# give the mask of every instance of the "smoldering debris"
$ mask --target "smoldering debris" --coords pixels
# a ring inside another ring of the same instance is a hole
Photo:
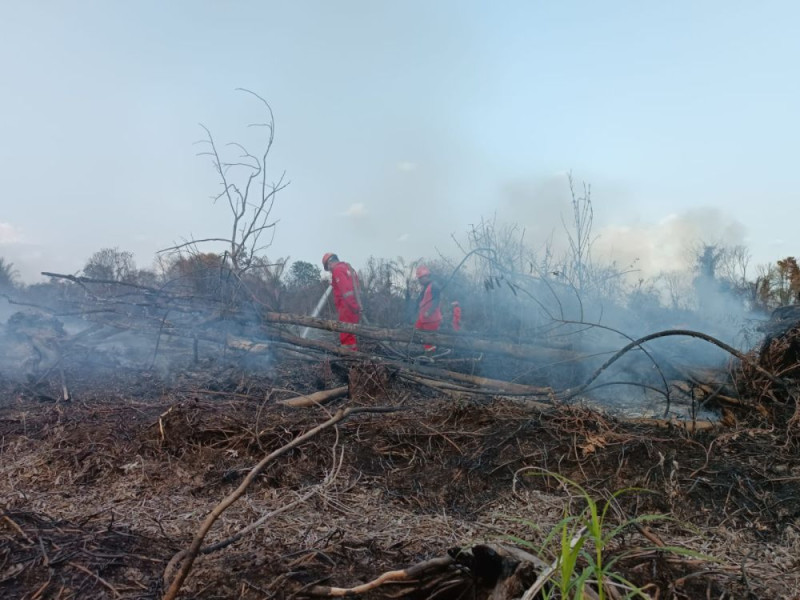
[[[587,402],[600,409],[629,416],[714,420],[721,414],[703,390],[722,386],[714,398],[737,396],[730,372],[736,362],[748,357],[710,335],[685,329],[675,330],[669,335],[648,335],[639,343],[617,328],[584,320],[587,303],[573,293],[561,295],[549,285],[549,307],[537,300],[549,322],[541,316],[515,326],[525,333],[525,340],[491,337],[479,333],[423,332],[408,328],[355,325],[273,311],[249,301],[242,289],[224,290],[223,295],[210,296],[175,287],[157,288],[52,274],[48,275],[67,282],[57,301],[39,305],[30,304],[11,318],[4,331],[17,348],[27,345],[26,351],[5,352],[8,373],[16,372],[9,360],[16,357],[16,367],[30,379],[69,362],[73,368],[148,368],[166,376],[175,368],[191,368],[203,359],[227,361],[244,369],[265,369],[279,356],[303,356],[310,360],[333,356],[342,363],[365,360],[385,364],[403,377],[461,393],[530,395],[551,402]],[[352,331],[364,340],[361,353],[347,352],[325,340],[326,332]],[[494,278],[511,288],[517,298],[531,296],[544,283],[501,275]],[[447,350],[444,355],[431,358],[418,351],[424,342]],[[302,329],[319,332],[308,340],[297,334]],[[709,347],[717,352],[710,364],[697,359],[709,356]],[[577,309],[582,314],[568,318]]]

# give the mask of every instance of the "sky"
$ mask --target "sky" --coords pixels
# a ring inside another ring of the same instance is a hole
[[[278,195],[273,214],[279,221],[268,257],[317,262],[329,250],[358,266],[370,256],[415,258],[459,254],[454,240],[483,217],[519,225],[534,248],[561,236],[562,219],[569,217],[567,174],[591,184],[598,254],[621,263],[637,260],[645,275],[682,266],[687,245],[700,241],[748,245],[757,264],[800,253],[796,236],[800,198],[800,170],[796,168],[800,97],[800,4],[792,1],[510,1],[228,1],[2,1],[0,26],[0,256],[15,264],[23,281],[38,281],[40,270],[77,273],[92,253],[107,246],[134,252],[139,267],[149,267],[157,251],[187,239],[226,236],[231,218],[226,205],[210,201],[220,186],[208,158],[196,155],[205,124],[219,142],[242,142],[252,151],[264,147],[259,131],[246,125],[264,120],[263,106],[235,88],[250,88],[268,100],[275,114],[275,143],[267,163],[273,180],[285,172],[290,185]]]

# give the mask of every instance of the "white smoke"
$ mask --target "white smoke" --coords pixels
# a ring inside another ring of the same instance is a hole
[[[13,225],[4,222],[0,222],[0,244],[12,244],[20,242],[22,239],[22,234]]]
[[[596,260],[615,261],[621,265],[635,264],[640,277],[652,277],[661,273],[688,269],[692,267],[695,259],[691,252],[700,242],[721,246],[734,246],[744,244],[746,236],[745,225],[716,208],[704,207],[690,210],[679,215],[671,214],[654,223],[642,222],[604,226],[597,230],[598,237],[594,248]]]
[[[613,182],[601,182],[590,190],[594,218],[592,232],[594,261],[603,264],[616,263],[621,269],[635,264],[635,278],[650,278],[664,272],[684,270],[692,268],[695,258],[691,253],[701,244],[733,246],[746,244],[746,227],[731,215],[713,206],[697,207],[678,214],[665,210],[663,216],[648,220],[640,216],[641,211],[633,207],[621,208],[634,202],[624,185]],[[503,186],[496,213],[498,222],[514,224],[524,231],[527,244],[534,250],[541,250],[546,244],[556,256],[569,253],[569,240],[567,232],[574,235],[572,196],[567,171],[534,181],[514,181]],[[576,176],[573,181],[574,194],[579,198],[588,192],[581,180]]]

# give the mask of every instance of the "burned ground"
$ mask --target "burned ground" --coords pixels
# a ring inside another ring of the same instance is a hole
[[[184,598],[302,598],[315,585],[355,586],[390,570],[486,543],[527,543],[536,549],[566,511],[581,512],[582,500],[547,472],[568,476],[601,499],[622,488],[639,487],[614,503],[612,522],[661,512],[671,518],[628,528],[610,542],[607,556],[620,556],[619,569],[630,580],[663,597],[793,598],[800,583],[800,451],[787,428],[742,422],[732,429],[691,434],[683,430],[626,423],[580,407],[541,408],[523,400],[446,395],[406,383],[367,363],[348,372],[329,363],[282,360],[265,376],[207,363],[166,379],[147,371],[116,369],[85,376],[71,375],[72,402],[54,402],[60,380],[52,376],[37,385],[2,380],[0,493],[4,511],[0,528],[0,592],[7,598],[160,598],[164,568],[175,553],[187,547],[200,521],[261,457],[324,420],[333,407],[294,409],[275,404],[278,399],[348,382],[352,385],[348,404],[395,406],[402,410],[388,415],[359,415],[285,455],[258,478],[242,500],[230,508],[211,531],[208,542],[219,541],[268,512],[308,496],[233,545],[199,559],[183,590]],[[463,567],[437,598],[486,598],[490,585],[478,568]],[[659,551],[653,540],[692,551],[686,556]],[[399,591],[395,584],[369,593],[384,598]],[[438,592],[408,590],[405,597],[431,597]]]

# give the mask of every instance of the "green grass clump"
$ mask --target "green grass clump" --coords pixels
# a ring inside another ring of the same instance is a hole
[[[605,600],[607,595],[606,586],[611,585],[624,594],[625,599],[637,598],[650,600],[651,596],[628,580],[615,570],[616,563],[628,554],[623,551],[607,561],[604,552],[610,541],[629,527],[648,522],[670,520],[669,516],[658,514],[647,514],[628,519],[614,526],[608,522],[608,511],[620,496],[630,493],[650,492],[640,488],[624,488],[614,493],[600,505],[577,483],[561,475],[545,471],[534,475],[552,477],[576,491],[585,504],[584,509],[573,515],[565,506],[563,518],[553,527],[540,546],[515,537],[517,542],[537,551],[541,558],[555,557],[549,568],[542,571],[536,582],[523,596],[523,600],[532,600],[539,592],[544,600],[581,600],[585,598],[597,598]],[[684,548],[671,546],[644,548],[666,553],[713,561],[713,558]],[[532,527],[537,525],[523,521]]]

